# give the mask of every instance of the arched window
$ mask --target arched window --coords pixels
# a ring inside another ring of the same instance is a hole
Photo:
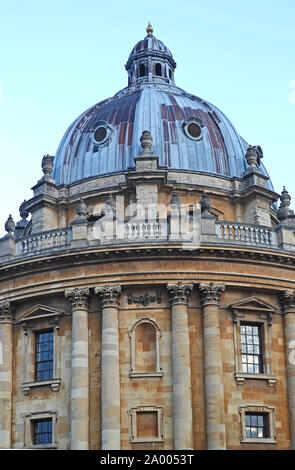
[[[146,68],[145,64],[140,64],[139,71],[139,76],[142,77],[146,76]]]
[[[169,75],[170,81],[172,78],[172,72],[170,68],[169,70]]]
[[[162,76],[162,67],[160,63],[157,63],[155,66],[155,72],[156,76]]]
[[[129,336],[131,340],[131,360],[130,377],[148,376],[163,376],[162,370],[160,367],[160,362],[159,339],[161,335],[161,332],[156,323],[148,318],[143,318],[136,322],[130,331]]]

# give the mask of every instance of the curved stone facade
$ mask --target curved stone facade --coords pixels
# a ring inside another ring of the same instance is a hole
[[[295,218],[286,188],[281,196],[273,191],[269,178],[261,166],[259,149],[240,144],[239,173],[204,172],[201,168],[195,169],[164,166],[163,143],[155,125],[150,132],[142,126],[134,142],[133,167],[87,178],[79,165],[64,184],[54,178],[60,170],[53,157],[46,154],[42,160],[43,176],[33,188],[33,197],[20,206],[21,220],[15,224],[11,215],[5,225],[7,235],[0,240],[0,448],[104,449],[140,450],[221,449],[295,449],[294,357],[295,343]],[[280,197],[282,202],[278,211],[275,204]],[[144,123],[143,108],[138,117]],[[195,101],[199,107],[205,104]]]

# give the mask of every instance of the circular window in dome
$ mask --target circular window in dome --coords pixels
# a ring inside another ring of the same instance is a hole
[[[108,138],[110,133],[110,129],[107,123],[103,122],[97,122],[92,128],[92,137],[95,144],[102,144],[107,141]]]
[[[106,139],[107,135],[107,131],[105,127],[101,126],[99,126],[94,132],[94,138],[96,142],[100,143],[104,141]]]
[[[188,137],[192,140],[198,140],[202,139],[203,135],[203,130],[201,129],[205,126],[202,120],[197,118],[191,118],[183,124],[183,128],[186,135]]]

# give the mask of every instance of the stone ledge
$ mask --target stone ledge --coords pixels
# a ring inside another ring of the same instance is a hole
[[[244,438],[244,440],[241,436],[241,443],[248,443],[265,444],[277,444],[277,442],[276,438]]]
[[[276,376],[267,374],[251,374],[239,372],[234,374],[237,384],[241,385],[245,385],[244,384],[245,379],[263,380],[267,380],[269,388],[270,387],[274,387],[277,381],[277,380]]]
[[[27,395],[31,393],[31,388],[42,387],[46,386],[48,387],[50,386],[53,392],[59,391],[60,387],[61,379],[51,379],[53,380],[41,381],[35,381],[22,383],[21,385],[24,395]]]

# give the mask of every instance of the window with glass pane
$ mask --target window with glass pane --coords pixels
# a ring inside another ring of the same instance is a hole
[[[242,368],[243,372],[255,374],[263,373],[263,364],[262,335],[261,326],[256,324],[241,324],[240,328],[241,338],[242,362]]]
[[[268,432],[268,414],[248,413],[246,413],[245,418],[246,439],[247,438],[265,438],[269,437]]]
[[[34,445],[49,444],[53,443],[52,442],[52,419],[45,419],[41,420],[35,421],[33,423],[33,441]]]
[[[36,345],[35,368],[35,380],[40,381],[49,380],[53,378],[53,331],[45,331],[36,334]]]

